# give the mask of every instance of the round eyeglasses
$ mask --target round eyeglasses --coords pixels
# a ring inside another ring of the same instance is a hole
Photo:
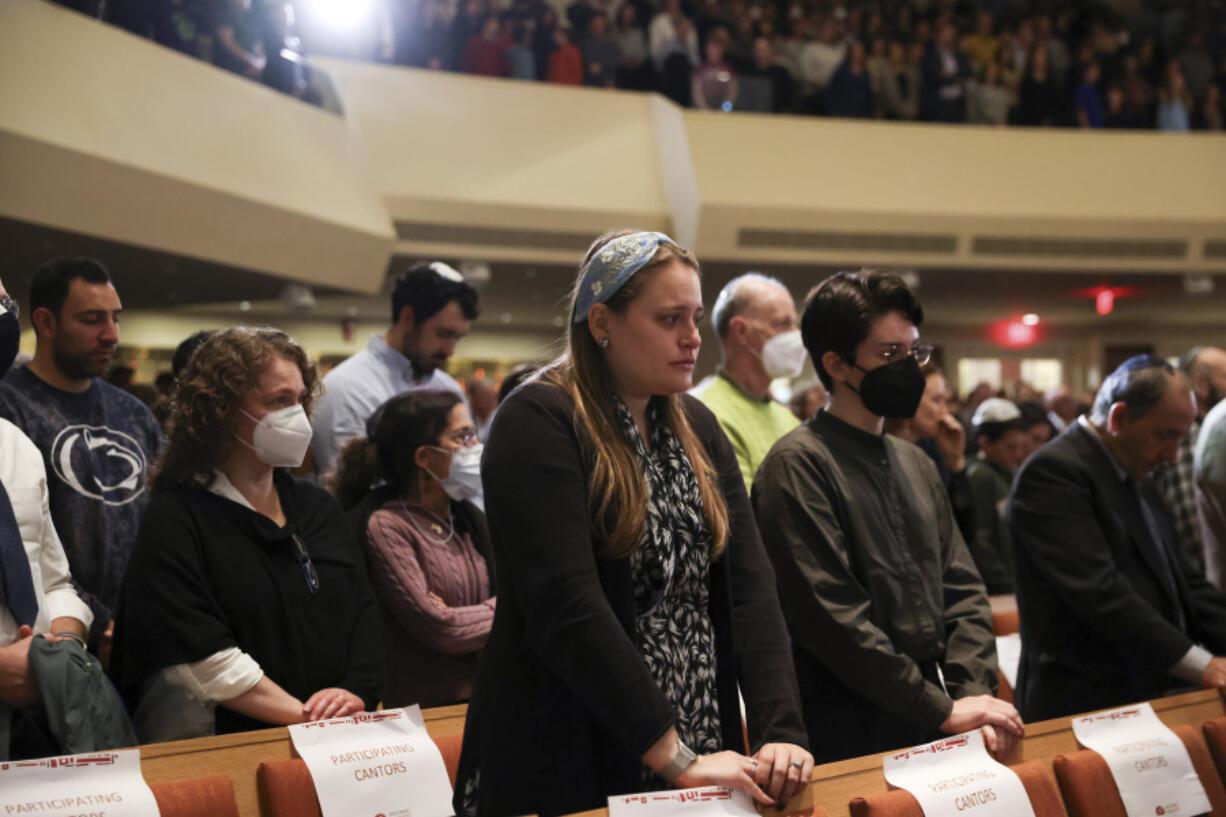
[[[887,364],[900,361],[909,356],[914,357],[918,365],[923,366],[931,360],[934,350],[933,345],[923,344],[918,344],[908,349],[905,344],[894,343],[887,346],[881,353]]]

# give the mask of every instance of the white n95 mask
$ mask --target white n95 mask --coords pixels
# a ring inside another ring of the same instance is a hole
[[[251,444],[239,437],[244,444],[253,449],[259,459],[266,464],[276,467],[288,467],[295,468],[301,465],[312,438],[313,430],[304,408],[299,404],[268,413],[259,420],[241,409],[242,413],[256,422]]]
[[[437,480],[447,495],[454,501],[470,500],[482,494],[480,463],[484,445],[479,444],[449,451],[435,446],[431,447],[451,454],[451,464],[447,477],[440,479],[426,468],[428,473]]]
[[[800,330],[796,329],[775,335],[765,342],[761,355],[766,373],[772,379],[784,377],[793,378],[799,375],[803,367],[807,352],[804,346]]]

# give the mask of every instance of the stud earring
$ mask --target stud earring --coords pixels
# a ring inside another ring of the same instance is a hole
[[[609,339],[607,336],[602,338],[598,341],[598,345],[603,349],[607,349],[609,345]]]

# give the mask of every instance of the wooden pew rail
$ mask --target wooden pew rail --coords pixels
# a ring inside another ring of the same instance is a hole
[[[277,728],[243,734],[140,746],[143,773],[150,785],[209,775],[223,774],[233,782],[240,817],[272,817],[260,808],[256,777],[260,762],[290,759],[293,755],[287,729]],[[855,798],[872,798],[890,791],[882,772],[883,753],[817,766],[810,785],[780,812],[770,809],[762,813],[771,816],[827,813],[831,817],[851,817],[850,802]],[[1016,762],[1039,760],[1054,786],[1052,760],[1059,755],[1071,755],[1079,750],[1071,728],[1071,718],[1066,717],[1027,725]],[[1226,717],[1226,706],[1220,693],[1205,689],[1150,702],[1163,723],[1186,734],[1188,725],[1199,731],[1204,722]],[[423,711],[427,731],[435,738],[462,735],[466,707],[462,705]],[[600,817],[608,813],[604,808],[585,813],[582,817]],[[1208,767],[1207,754],[1202,765]]]

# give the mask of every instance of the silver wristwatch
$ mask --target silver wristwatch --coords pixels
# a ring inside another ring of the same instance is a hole
[[[695,752],[679,740],[677,749],[667,765],[658,772],[669,784],[674,783],[697,758]]]

